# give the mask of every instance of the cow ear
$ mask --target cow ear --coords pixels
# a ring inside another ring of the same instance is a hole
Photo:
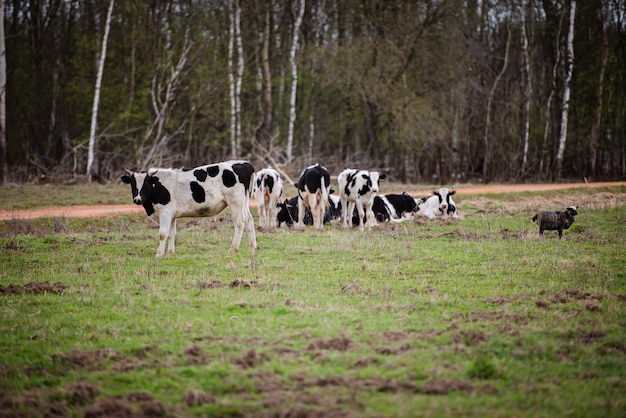
[[[369,176],[365,174],[361,174],[361,177],[364,179],[368,179],[369,177]]]
[[[439,195],[438,191],[436,190],[434,190],[433,193],[433,195]]]
[[[456,190],[451,190],[449,193],[449,195],[454,195],[456,192]]]
[[[128,176],[127,175],[123,175],[122,177],[121,175],[121,179],[124,183],[129,184],[131,183],[131,178]]]
[[[381,174],[379,177],[379,179],[386,179],[387,177],[387,175],[385,174]]]

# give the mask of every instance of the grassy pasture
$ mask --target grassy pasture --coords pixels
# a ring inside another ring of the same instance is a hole
[[[99,416],[331,416],[335,417],[432,416],[625,416],[626,408],[626,187],[605,189],[475,196],[455,196],[462,218],[456,221],[420,221],[380,227],[363,233],[327,224],[324,231],[257,231],[258,251],[250,256],[245,236],[239,253],[228,254],[233,228],[226,214],[218,220],[184,220],[179,223],[176,254],[155,260],[158,227],[142,216],[120,216],[111,218],[14,220],[0,223],[0,416]],[[560,241],[554,231],[541,240],[530,218],[538,208],[557,209],[579,203],[580,216]],[[128,203],[130,193],[124,188],[121,202],[112,197],[101,203]],[[1,200],[15,209],[20,198]],[[53,186],[39,192],[60,195]],[[93,204],[94,197],[82,197],[81,204]]]

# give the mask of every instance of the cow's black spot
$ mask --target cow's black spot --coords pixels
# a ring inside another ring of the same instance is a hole
[[[247,193],[250,187],[251,181],[254,175],[254,169],[252,165],[246,161],[242,163],[234,163],[232,166],[233,171],[237,174],[240,183],[241,182],[244,186]],[[227,187],[233,187],[226,185],[228,184],[224,183]]]
[[[271,176],[266,176],[265,179],[265,186],[268,187],[270,195],[272,193],[274,185],[274,178]]]
[[[201,182],[203,182],[206,180],[207,176],[207,171],[200,169],[196,169],[193,173],[197,180]]]
[[[152,190],[150,194],[150,201],[155,204],[160,204],[165,205],[170,202],[171,198],[170,194],[166,187],[162,185],[157,177],[150,177],[150,181],[152,184]]]
[[[215,165],[211,165],[213,166],[209,166],[206,170],[209,176],[212,177],[216,177],[219,173],[219,166]]]
[[[198,182],[194,181],[193,180],[190,184],[190,188],[192,193],[193,200],[198,203],[202,203],[205,202],[206,198],[206,194],[204,189]]]
[[[236,184],[237,181],[235,175],[232,170],[225,169],[222,174],[223,185],[229,188],[232,187]]]

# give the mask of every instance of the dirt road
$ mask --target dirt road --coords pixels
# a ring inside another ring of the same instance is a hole
[[[0,210],[0,221],[5,221],[15,219],[32,219],[44,217],[89,218],[112,216],[124,214],[144,213],[143,207],[132,204],[127,205],[74,206],[27,210]],[[565,189],[572,188],[588,188],[615,186],[626,186],[626,181],[618,182],[574,183],[552,184],[526,184],[504,185],[470,186],[462,186],[456,187],[457,193],[464,195],[499,193],[533,191],[544,191]],[[433,192],[429,189],[410,191],[413,196],[426,196]],[[255,207],[256,203],[253,199],[251,206]]]

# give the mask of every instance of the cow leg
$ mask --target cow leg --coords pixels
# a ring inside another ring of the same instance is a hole
[[[262,228],[265,228],[267,225],[267,208],[265,204],[260,202],[259,207],[259,223]]]
[[[155,257],[160,257],[164,255],[165,251],[166,240],[167,240],[169,236],[172,223],[171,215],[162,213],[159,218],[159,244],[157,252]]]
[[[558,232],[559,238],[560,239],[562,238],[562,234],[563,230],[562,228],[558,228]]]
[[[349,212],[350,214],[348,206],[352,203],[349,203],[347,199],[346,198],[345,200],[342,196],[341,201],[341,220],[344,228],[348,228],[351,222],[351,214],[349,219],[348,217]]]
[[[354,212],[355,206],[355,202],[351,201],[348,201],[346,205],[345,205],[347,213],[346,218],[344,222],[344,228],[348,228],[352,226],[353,225],[352,218]],[[342,205],[342,209],[343,211],[343,207]]]
[[[230,252],[237,252],[239,248],[243,234],[245,228],[246,230],[246,218],[244,210],[245,210],[243,206],[238,204],[237,205],[231,204],[233,205],[229,205],[232,213],[232,217],[235,231],[233,239],[231,246]]]
[[[267,207],[268,216],[268,225],[270,229],[274,229],[277,228],[277,207],[276,202],[272,201],[271,199]]]
[[[177,231],[177,220],[178,219],[174,218],[171,223],[170,229],[168,237],[168,253],[174,254],[175,250],[175,238]]]
[[[364,226],[366,219],[364,219],[364,210],[362,201],[358,198],[356,202],[356,207],[359,218],[359,229],[364,231],[365,225]]]
[[[246,205],[245,208],[247,208],[246,211],[245,230],[247,234],[249,242],[250,248],[250,252],[254,252],[257,247],[256,236],[255,232],[254,219],[250,211],[249,210],[249,206]]]
[[[298,197],[298,221],[293,225],[295,229],[296,228],[300,229],[304,228],[304,223],[305,207],[304,200],[300,197]]]

